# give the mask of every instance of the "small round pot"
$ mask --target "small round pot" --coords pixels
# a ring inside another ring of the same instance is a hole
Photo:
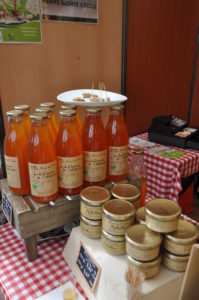
[[[163,244],[165,249],[171,253],[178,255],[185,255],[190,254],[192,246],[196,242],[198,235],[198,231],[196,227],[192,224],[188,222],[183,220],[179,220],[177,229],[174,232],[166,234],[164,240]]]
[[[101,237],[102,220],[90,220],[88,219],[83,216],[81,216],[80,219],[80,227],[83,233],[90,238],[97,239]]]
[[[118,236],[112,235],[108,233],[104,230],[102,230],[102,234],[101,238],[102,244],[106,251],[110,253],[111,254],[117,255],[121,255],[126,253],[126,250],[125,245],[126,247],[125,237],[124,235]]]
[[[106,189],[102,187],[95,186],[91,186],[86,188],[81,191],[80,196],[81,199],[80,208],[81,215],[91,220],[98,220],[102,218],[102,210],[103,204],[109,200],[111,196],[109,191]]]
[[[134,205],[129,202],[124,200],[116,199],[112,199],[114,200],[110,200],[104,204],[103,208],[102,221],[102,226],[105,231],[113,235],[124,235],[126,231],[134,222],[135,210]]]
[[[146,223],[148,227],[154,231],[162,233],[167,233],[172,232],[176,230],[178,225],[178,221],[180,217],[181,211],[181,207],[175,202],[169,199],[152,199],[154,200],[149,200],[146,204],[146,210],[145,208],[146,218]]]
[[[134,266],[140,270],[144,275],[145,279],[148,279],[154,277],[158,274],[160,269],[161,257],[159,257],[152,261],[146,262],[141,262],[134,259],[131,256],[127,255],[127,257],[128,263]]]
[[[155,259],[159,256],[160,245],[162,241],[162,238],[160,234],[156,232],[151,231],[146,225],[140,224],[136,224],[138,225],[134,225],[128,229],[125,235],[126,241],[126,250],[127,254],[131,256],[133,258],[140,261],[150,261]]]

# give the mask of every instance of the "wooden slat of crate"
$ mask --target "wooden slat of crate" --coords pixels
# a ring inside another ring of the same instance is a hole
[[[0,181],[1,188],[2,192],[6,193],[12,203],[13,211],[14,226],[21,237],[24,240],[27,256],[29,260],[33,260],[37,257],[36,240],[36,235],[62,226],[66,224],[70,224],[79,218],[80,212],[80,200],[79,196],[71,197],[69,198],[73,200],[67,200],[64,196],[59,196],[54,202],[53,200],[53,205],[47,204],[40,204],[35,202],[28,196],[23,197],[14,195],[10,192],[7,183],[6,179]]]

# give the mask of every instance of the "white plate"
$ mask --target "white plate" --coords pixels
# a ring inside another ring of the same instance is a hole
[[[59,287],[40,297],[35,300],[63,300],[63,291],[65,288],[69,288],[73,287],[74,289],[74,285],[70,281],[68,282],[62,286]],[[76,300],[85,300],[85,299],[76,288]]]
[[[127,97],[123,95],[116,93],[111,92],[102,90],[88,89],[82,89],[78,90],[73,90],[62,93],[57,96],[57,99],[63,102],[76,105],[79,106],[108,106],[126,101]],[[105,101],[92,101],[88,99],[90,98],[84,98],[85,101],[75,101],[72,99],[79,97],[83,98],[82,95],[84,93],[88,93],[97,95],[101,98],[105,99]],[[110,100],[108,101],[106,100],[107,96]]]

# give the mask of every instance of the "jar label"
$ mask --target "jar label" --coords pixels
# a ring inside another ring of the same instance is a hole
[[[107,157],[107,150],[103,150],[105,151],[92,152],[88,151],[84,151],[84,176],[86,181],[95,182],[102,181],[106,179]]]
[[[120,147],[109,147],[109,174],[112,175],[120,175],[127,174],[128,168],[128,145]]]
[[[7,175],[8,184],[10,187],[17,188],[21,188],[20,176],[19,172],[18,157],[12,157],[5,155],[5,160]]]
[[[58,176],[59,186],[62,188],[75,188],[80,187],[83,183],[83,155],[78,155],[80,156],[68,157],[58,157]]]
[[[50,196],[54,194],[58,191],[57,178],[57,161],[52,161],[54,162],[43,164],[34,164],[29,162],[28,164],[29,168],[30,182],[31,190],[31,194],[34,196],[42,197],[46,197]]]

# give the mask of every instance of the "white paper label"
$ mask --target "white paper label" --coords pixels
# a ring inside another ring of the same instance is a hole
[[[44,164],[38,164],[28,163],[29,168],[30,180],[31,190],[31,194],[34,196],[42,197],[46,197],[50,196],[54,194],[58,191],[57,176],[57,161],[52,162]]]
[[[83,155],[78,155],[80,156],[68,157],[58,157],[58,172],[59,186],[62,188],[75,188],[80,187],[83,183]]]
[[[19,171],[18,158],[16,157],[10,157],[6,155],[5,156],[5,160],[7,175],[8,184],[10,187],[17,188],[21,188],[20,176]]]

